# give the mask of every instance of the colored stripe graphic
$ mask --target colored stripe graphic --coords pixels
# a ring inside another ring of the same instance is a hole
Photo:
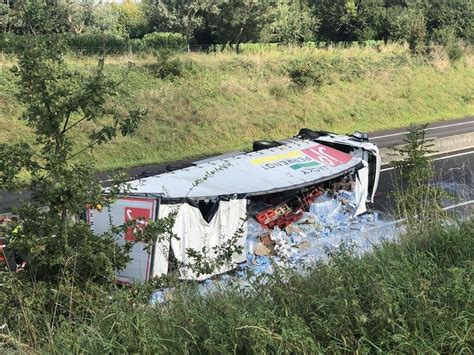
[[[291,158],[295,158],[300,157],[304,154],[300,151],[293,151],[286,153],[282,154],[263,157],[252,160],[252,164],[259,165],[276,161]]]
[[[307,162],[309,163],[305,163],[295,164],[290,167],[294,170],[298,170],[302,168],[311,167],[312,167],[320,165],[320,163],[316,162]]]

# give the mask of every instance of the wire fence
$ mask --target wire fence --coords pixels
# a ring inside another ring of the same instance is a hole
[[[83,55],[93,55],[101,53],[121,55],[147,53],[154,51],[165,50],[176,52],[188,52],[209,53],[232,52],[260,53],[275,50],[286,50],[296,48],[332,49],[341,48],[354,48],[377,47],[385,45],[384,41],[373,40],[369,41],[347,41],[339,42],[329,41],[307,42],[294,44],[282,43],[255,43],[227,44],[211,43],[213,44],[186,44],[177,42],[167,43],[151,43],[138,39],[113,38],[113,40],[105,40],[101,43],[97,40],[90,44],[84,43],[73,38],[66,41],[68,49],[71,53]],[[0,52],[3,54],[16,53],[21,51],[21,36],[0,36]]]

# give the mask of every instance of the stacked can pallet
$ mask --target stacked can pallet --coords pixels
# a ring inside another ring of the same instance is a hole
[[[323,194],[323,190],[319,187],[308,191],[301,196],[297,196],[282,203],[275,207],[267,209],[257,214],[256,217],[257,221],[263,226],[261,227],[272,229],[277,226],[280,228],[285,228],[289,225],[299,220],[303,214],[316,199]]]

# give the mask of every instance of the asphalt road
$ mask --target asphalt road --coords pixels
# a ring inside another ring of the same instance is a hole
[[[455,181],[462,181],[470,185],[472,191],[472,182],[473,178],[472,171],[474,171],[472,154],[465,154],[465,155],[444,159],[437,160],[435,164],[436,169],[442,173],[438,178],[442,180],[451,181],[456,177]],[[428,126],[427,131],[427,137],[432,138],[438,138],[452,136],[465,133],[474,132],[474,116],[470,116],[461,119],[437,122]],[[407,128],[402,128],[369,133],[369,136],[371,141],[376,143],[380,148],[390,147],[402,143],[402,140],[407,132]],[[387,196],[387,192],[392,190],[394,177],[393,171],[387,170],[382,172],[378,191],[379,193],[374,207],[377,209],[386,210],[390,204]],[[12,206],[18,206],[21,202],[30,199],[31,192],[15,193],[10,193],[4,190],[0,190],[0,214],[5,213],[11,210]],[[128,175],[132,178],[154,175],[164,172],[170,163],[165,163],[133,168],[127,170]],[[111,173],[100,173],[97,177],[102,180],[107,180],[111,175]],[[172,164],[184,164],[195,160],[176,161]],[[449,155],[455,155],[454,152]]]
[[[445,121],[440,121],[429,125],[426,130],[426,137],[433,139],[454,136],[469,133],[474,133],[474,116],[468,116],[460,119]],[[369,133],[369,137],[370,141],[376,143],[379,148],[383,148],[392,147],[401,143],[407,132],[407,127],[381,131]]]
[[[439,184],[442,188],[454,195],[450,201],[450,205],[465,201],[470,201],[474,199],[474,149],[465,150],[443,154],[433,157],[434,170],[437,172],[434,179],[434,184]],[[383,166],[376,195],[374,199],[374,209],[381,211],[388,212],[392,211],[393,205],[390,195],[400,178],[398,171],[388,166]]]

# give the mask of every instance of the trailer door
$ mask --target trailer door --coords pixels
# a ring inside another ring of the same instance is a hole
[[[133,259],[124,270],[118,272],[117,277],[119,280],[127,282],[142,281],[148,280],[150,274],[151,262],[151,257],[145,249],[145,244],[135,240],[134,232],[137,228],[141,228],[145,224],[147,220],[155,220],[157,200],[148,198],[138,198],[122,197],[109,206],[104,208],[100,211],[91,209],[87,209],[88,222],[95,234],[99,235],[110,230],[112,226],[119,226],[128,221],[142,219],[137,224],[135,228],[129,228],[121,235],[117,237],[117,242],[122,245],[127,242],[135,242],[130,255]]]

